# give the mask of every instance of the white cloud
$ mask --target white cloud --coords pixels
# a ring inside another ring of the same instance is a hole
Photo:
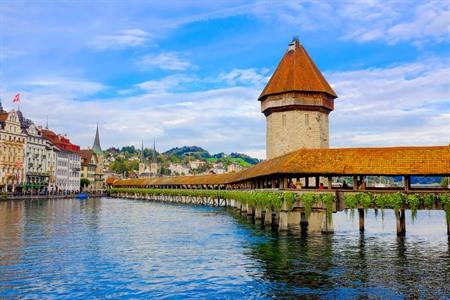
[[[265,68],[259,70],[252,68],[248,69],[235,69],[229,72],[219,74],[218,79],[220,81],[224,81],[231,85],[249,85],[260,86],[266,84],[270,77],[269,69]]]
[[[400,1],[396,0],[384,1],[370,0],[366,1],[346,2],[337,9],[339,15],[342,20],[348,19],[348,25],[344,37],[346,39],[352,39],[361,42],[365,42],[377,40],[383,40],[390,44],[395,44],[401,41],[411,41],[417,45],[422,45],[426,42],[449,42],[450,34],[449,26],[450,14],[450,2],[446,1]]]
[[[195,79],[192,77],[187,76],[178,74],[179,75],[171,75],[163,78],[159,80],[155,80],[147,81],[134,85],[142,90],[144,90],[149,93],[155,94],[166,93],[175,89],[181,85],[187,83],[193,82]]]
[[[264,156],[265,142],[265,120],[260,110],[257,98],[261,90],[259,79],[247,87],[239,86],[195,92],[179,93],[173,92],[189,78],[184,75],[172,75],[157,81],[142,82],[131,89],[146,92],[138,96],[122,96],[116,99],[99,99],[76,101],[81,91],[98,92],[107,87],[94,82],[79,80],[46,80],[34,81],[27,85],[32,91],[23,93],[22,109],[26,115],[41,124],[45,123],[45,115],[49,114],[50,125],[59,132],[68,134],[74,142],[86,146],[91,146],[97,119],[101,125],[102,145],[107,146],[139,145],[142,139],[149,144],[155,137],[159,151],[182,145],[199,145],[213,152],[243,152],[260,158]],[[446,145],[450,140],[450,102],[449,98],[450,72],[447,61],[429,60],[394,66],[324,74],[340,97],[335,101],[335,111],[331,113],[330,134],[332,147],[407,145]],[[236,70],[222,75],[239,85],[241,74],[255,74]],[[1,90],[2,94],[12,97],[13,91]],[[63,91],[58,86],[70,87]],[[41,107],[51,107],[48,111]]]
[[[290,28],[295,32],[321,31],[333,29],[339,30],[343,38],[360,42],[367,42],[380,40],[392,44],[404,41],[411,42],[416,45],[421,46],[427,42],[437,43],[450,41],[450,30],[449,26],[450,14],[450,2],[439,0],[426,1],[416,0],[407,1],[401,0],[369,0],[347,1],[320,1],[306,0],[300,1],[259,2],[249,6],[245,11],[235,11],[234,14],[249,14],[253,17],[264,20],[268,23],[279,23],[283,26]]]
[[[155,138],[158,150],[166,150],[172,147],[183,145],[199,145],[213,152],[232,152],[249,149],[260,150],[264,148],[264,117],[259,111],[257,96],[260,91],[251,88],[233,87],[200,92],[155,94],[153,92],[138,96],[133,96],[107,100],[101,99],[76,101],[76,95],[58,94],[40,89],[23,93],[23,98],[28,100],[20,106],[25,115],[40,124],[44,124],[48,113],[50,126],[59,133],[67,133],[73,142],[80,144],[84,147],[91,146],[95,132],[96,120],[100,123],[102,145],[106,147],[110,146],[139,145],[142,139],[148,144]],[[51,110],[42,110],[42,107],[51,107]],[[12,92],[5,92],[8,96]],[[255,132],[255,128],[262,129]]]
[[[42,79],[31,80],[22,84],[27,89],[32,89],[35,91],[44,91],[45,93],[60,94],[69,95],[71,96],[88,95],[96,93],[106,89],[107,88],[104,84],[97,82],[83,80],[79,80],[60,78],[40,78]]]
[[[448,87],[450,86],[450,68],[447,61],[429,61],[393,66],[383,69],[372,69],[332,73],[327,76],[340,97],[335,102],[335,111],[331,113],[331,141],[334,146],[418,145],[447,145],[450,140],[450,96]]]
[[[416,7],[414,19],[408,22],[402,22],[389,28],[386,33],[390,42],[395,43],[404,40],[416,40],[420,45],[422,42],[433,41],[449,41],[450,35],[450,2],[446,1],[432,1]]]
[[[115,34],[109,35],[101,35],[97,36],[90,42],[88,44],[90,47],[96,50],[104,50],[111,49],[115,50],[127,48],[140,46],[146,43],[150,36],[148,33],[140,29],[126,29],[117,31]]]
[[[183,71],[188,69],[197,68],[187,60],[185,60],[179,57],[179,54],[171,52],[164,52],[166,53],[161,53],[157,55],[150,54],[146,55],[139,60],[138,65],[143,69],[149,69],[156,68],[164,70],[179,71]]]

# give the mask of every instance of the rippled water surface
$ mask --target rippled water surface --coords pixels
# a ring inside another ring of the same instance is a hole
[[[61,200],[22,202],[0,202],[0,298],[59,299],[118,298],[294,298],[307,295],[311,298],[359,298],[363,297],[388,298],[444,298],[450,296],[450,253],[444,214],[440,212],[419,212],[413,225],[408,213],[406,238],[396,238],[393,213],[386,211],[376,217],[370,210],[366,219],[366,234],[359,235],[357,220],[352,220],[351,214],[339,213],[334,215],[336,234],[301,237],[298,233],[280,234],[253,224],[227,209],[104,198],[85,201]]]

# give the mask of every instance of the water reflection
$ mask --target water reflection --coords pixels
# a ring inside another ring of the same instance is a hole
[[[410,233],[405,237],[397,237],[395,231],[395,219],[390,220],[391,212],[383,211],[385,219],[376,218],[375,212],[369,211],[366,217],[370,226],[375,222],[381,223],[364,233],[359,233],[357,221],[352,220],[352,213],[338,215],[335,219],[336,234],[332,235],[324,235],[318,234],[305,236],[297,232],[282,233],[264,231],[268,237],[266,242],[253,245],[249,254],[253,259],[262,261],[263,279],[274,284],[269,295],[274,297],[305,296],[317,295],[342,298],[363,298],[370,297],[393,298],[432,298],[450,295],[450,268],[450,257],[448,251],[448,242],[442,220],[443,214],[439,212],[421,212],[414,225],[409,219]],[[429,235],[421,235],[423,225],[429,228]],[[249,222],[241,218],[237,219],[245,226],[249,226]],[[256,226],[254,230],[258,232],[260,226]]]
[[[407,237],[396,238],[395,219],[391,211],[378,212],[378,217],[371,210],[366,217],[366,233],[360,234],[357,220],[350,212],[334,214],[335,235],[302,235],[299,230],[283,234],[273,231],[225,209],[113,199],[89,200],[90,201],[64,200],[9,202],[0,202],[0,298],[16,297],[85,299],[89,297],[138,298],[172,297],[229,298],[294,298],[298,297],[359,298],[437,298],[450,295],[450,250],[445,228],[445,219],[442,212],[419,212],[414,224],[407,213]]]

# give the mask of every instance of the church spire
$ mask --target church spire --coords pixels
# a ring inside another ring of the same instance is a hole
[[[145,162],[144,152],[144,148],[143,141],[142,139],[141,148],[141,156],[140,160],[142,164],[143,163]]]
[[[98,154],[102,152],[101,146],[100,145],[99,130],[98,126],[98,122],[97,121],[97,125],[95,138],[92,150],[96,153]]]
[[[157,157],[156,146],[155,139],[153,144],[152,159],[152,163],[157,163]]]

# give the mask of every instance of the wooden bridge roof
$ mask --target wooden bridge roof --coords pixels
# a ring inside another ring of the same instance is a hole
[[[213,185],[220,184],[225,184],[233,181],[237,173],[229,173],[225,174],[214,174],[208,175],[186,176],[160,177],[143,178],[119,180],[114,182],[114,186],[134,186],[157,185],[196,185],[209,184]]]
[[[413,176],[440,175],[450,175],[450,146],[426,146],[422,147],[394,147],[360,148],[309,149],[300,149],[276,158],[262,162],[253,167],[240,172],[234,173],[193,176],[159,177],[119,180],[114,183],[115,186],[175,185],[225,184],[239,182],[259,177],[279,174],[318,175],[324,176],[365,175],[381,175],[394,176],[409,175]]]

